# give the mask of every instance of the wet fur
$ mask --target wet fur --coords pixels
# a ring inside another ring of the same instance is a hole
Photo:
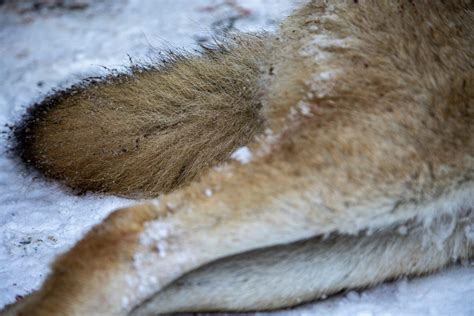
[[[45,173],[75,187],[125,195],[155,196],[161,192],[174,191],[160,198],[160,203],[150,203],[116,211],[55,262],[52,272],[40,290],[9,310],[12,315],[20,311],[27,315],[136,314],[187,311],[259,310],[287,307],[347,288],[365,287],[403,275],[420,275],[473,255],[474,243],[466,233],[474,224],[474,141],[473,4],[469,1],[434,2],[388,1],[360,1],[356,3],[310,1],[284,22],[277,36],[243,37],[215,55],[181,59],[164,69],[154,69],[84,87],[73,94],[64,94],[46,101],[53,105],[18,129],[25,158]],[[249,164],[226,160],[233,150],[246,144],[253,153]],[[167,248],[165,256],[159,248],[163,243]],[[166,234],[156,233],[166,226]]]

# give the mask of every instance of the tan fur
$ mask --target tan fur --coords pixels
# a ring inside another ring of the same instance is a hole
[[[30,123],[19,135],[26,135],[24,156],[46,173],[76,187],[116,193],[151,195],[180,188],[160,198],[159,203],[139,205],[113,213],[53,265],[53,271],[41,289],[6,313],[32,315],[148,314],[183,311],[259,310],[289,306],[346,288],[363,287],[402,275],[421,274],[437,270],[452,261],[473,256],[474,244],[466,232],[474,226],[474,72],[473,5],[470,1],[432,2],[389,1],[329,2],[311,1],[286,20],[277,36],[241,38],[226,52],[179,61],[161,71],[154,69],[91,86],[48,102],[53,106]],[[232,160],[208,171],[209,167],[225,160],[235,148],[246,144],[253,154],[249,164]],[[131,145],[147,131],[155,131],[146,146]],[[97,137],[105,129],[104,139]]]

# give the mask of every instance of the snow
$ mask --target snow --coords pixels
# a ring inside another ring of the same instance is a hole
[[[252,154],[250,150],[247,146],[243,146],[234,151],[231,155],[231,158],[240,162],[243,164],[245,164],[251,161],[252,157]]]
[[[298,107],[302,115],[307,116],[312,116],[310,107],[307,102],[301,101],[298,103]]]
[[[131,204],[135,201],[116,197],[91,194],[76,196],[57,183],[44,180],[33,172],[25,170],[17,160],[5,153],[8,144],[6,124],[12,124],[24,113],[27,106],[39,100],[52,90],[68,86],[87,76],[100,76],[114,69],[121,71],[132,62],[148,60],[159,53],[160,49],[179,47],[195,49],[198,41],[205,42],[232,20],[240,30],[274,29],[277,21],[289,12],[294,4],[289,0],[238,0],[239,7],[218,4],[224,2],[216,0],[113,0],[90,1],[87,8],[78,10],[49,10],[20,12],[16,6],[0,7],[0,122],[2,129],[0,144],[3,153],[0,157],[0,307],[37,288],[43,280],[54,257],[68,249],[93,225],[98,223],[114,209]],[[291,310],[275,312],[274,315],[396,315],[405,314],[428,315],[474,315],[474,267],[465,264],[451,267],[430,276],[387,283],[366,291],[345,293]],[[156,230],[151,236],[163,255],[166,251],[165,238],[169,231],[167,227]],[[248,161],[252,156],[248,148],[244,147],[235,153],[238,160]],[[250,15],[246,14],[241,8],[250,9]],[[212,195],[210,188],[205,194]],[[307,109],[300,108],[304,115]]]
[[[292,311],[292,315],[330,315],[334,316],[343,315],[378,315],[382,316],[415,315],[474,315],[474,304],[472,303],[474,295],[474,267],[452,267],[427,277],[411,279],[403,279],[393,283],[387,283],[375,288],[358,293],[354,291],[332,298],[323,301],[318,304],[306,305]],[[285,311],[274,314],[279,316],[286,315]]]
[[[170,234],[170,230],[171,228],[169,224],[158,221],[154,221],[145,224],[146,226],[142,234],[140,234],[140,243],[145,246],[154,246],[158,251],[159,256],[162,257],[166,256],[166,251],[168,247],[167,238]]]
[[[204,193],[207,197],[211,197],[213,194],[212,190],[208,188],[206,189],[205,189]]]

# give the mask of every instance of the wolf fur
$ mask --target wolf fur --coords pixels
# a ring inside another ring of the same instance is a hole
[[[17,128],[18,150],[23,159],[48,175],[72,187],[122,195],[154,197],[169,191],[158,200],[115,211],[52,265],[52,272],[39,290],[3,312],[7,315],[147,315],[188,311],[238,311],[271,309],[290,306],[349,288],[365,287],[404,275],[418,275],[435,271],[450,263],[472,257],[474,250],[474,106],[474,20],[474,4],[470,1],[428,2],[430,1],[309,1],[289,17],[276,35],[240,35],[217,50],[199,56],[177,57],[169,64],[90,84],[48,98]],[[229,159],[233,151],[245,145],[252,154],[243,161]]]

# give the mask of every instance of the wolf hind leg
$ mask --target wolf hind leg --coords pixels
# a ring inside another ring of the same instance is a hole
[[[419,274],[440,268],[452,260],[472,255],[472,240],[465,240],[463,225],[472,224],[473,187],[471,182],[467,181],[439,196],[414,203],[410,201],[394,206],[386,200],[396,198],[389,196],[381,201],[360,201],[361,205],[338,209],[331,209],[321,203],[316,190],[318,177],[310,177],[317,183],[308,183],[306,177],[289,177],[280,166],[288,161],[255,155],[250,163],[244,164],[235,161],[206,175],[200,181],[162,197],[158,204],[151,202],[116,211],[93,229],[69,251],[55,261],[50,275],[31,302],[24,305],[21,311],[27,315],[85,315],[96,314],[125,315],[187,273],[220,259],[224,260],[220,268],[205,270],[204,275],[221,274],[228,285],[233,276],[232,269],[240,269],[238,262],[248,260],[250,266],[242,270],[244,274],[257,274],[268,268],[269,273],[280,273],[279,279],[306,300],[326,292],[330,293],[346,287],[363,287],[405,274]],[[191,294],[203,301],[188,299],[198,309],[252,309],[255,305],[242,280],[242,291],[233,292],[222,284],[215,287],[233,299],[236,294],[244,296],[232,303],[222,294],[204,299],[200,287],[195,287]],[[261,290],[253,296],[261,295],[261,305],[276,309],[275,301],[286,294],[286,287],[276,287],[276,293],[265,284],[276,275],[267,274],[268,279],[254,279],[246,284]],[[294,261],[277,260],[282,254],[272,255],[275,248],[327,234],[337,236],[326,240],[317,240],[282,249],[295,257]],[[165,304],[162,311],[188,310],[194,307],[182,303],[188,294],[177,291],[173,306]],[[450,237],[437,246],[427,224],[446,220],[449,225],[440,225],[441,236]],[[266,249],[262,258],[271,258],[257,264],[254,272],[249,267],[255,266],[253,256],[244,255],[240,260],[224,259],[255,250]],[[419,227],[408,227],[407,236],[398,236],[389,229],[409,223],[419,223]],[[301,283],[301,270],[309,274],[311,286]],[[298,298],[290,294],[282,303],[295,304]],[[376,235],[355,237],[365,231],[374,231]]]
[[[347,289],[366,287],[402,276],[418,275],[435,271],[450,263],[467,258],[474,253],[474,244],[467,239],[465,232],[466,227],[473,223],[473,218],[462,217],[454,219],[459,225],[440,243],[440,235],[444,235],[443,224],[429,231],[421,225],[406,225],[369,235],[362,233],[357,236],[335,235],[326,239],[318,237],[294,243],[256,250],[218,260],[187,274],[180,278],[135,309],[130,315],[139,316],[166,313],[199,311],[204,312],[244,311],[269,310],[293,306]]]

